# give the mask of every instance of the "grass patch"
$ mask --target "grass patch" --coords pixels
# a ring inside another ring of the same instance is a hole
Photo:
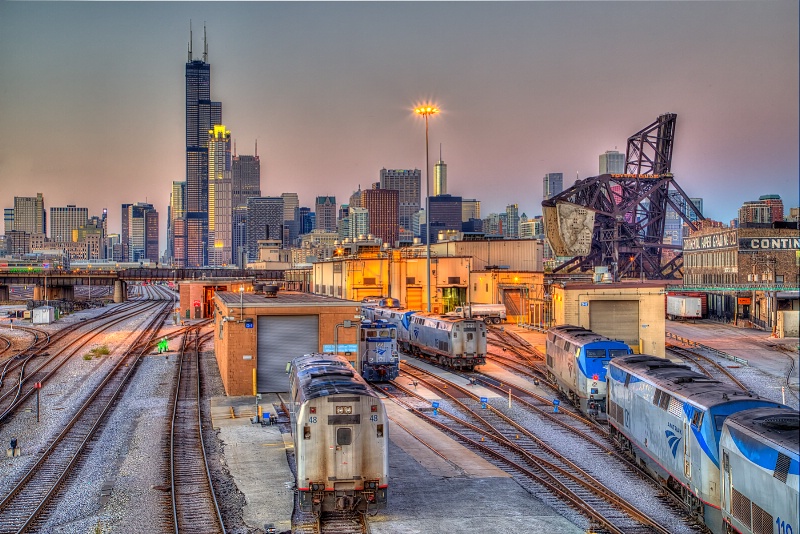
[[[84,356],[84,360],[90,360],[93,358],[98,358],[102,356],[109,355],[111,352],[107,346],[103,345],[103,346],[93,348]]]
[[[92,355],[90,354],[85,354],[83,357],[83,359],[89,361],[87,360],[92,360]]]

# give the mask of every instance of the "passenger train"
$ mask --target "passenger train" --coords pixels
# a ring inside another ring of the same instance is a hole
[[[602,419],[606,419],[606,407],[607,385],[606,378],[607,368],[612,358],[632,354],[631,350],[625,342],[613,340],[581,327],[568,325],[562,325],[549,328],[546,341],[546,365],[549,378],[557,384],[559,388],[583,413]]]
[[[387,381],[395,379],[399,372],[399,363],[397,347],[397,326],[385,320],[362,321],[359,326],[358,349],[356,367],[364,379],[371,382]]]
[[[361,314],[371,320],[383,319],[397,326],[398,346],[404,351],[447,367],[472,371],[476,366],[485,364],[487,348],[487,326],[479,319],[452,317],[387,307],[364,305]]]
[[[297,485],[300,509],[305,512],[359,511],[364,512],[385,508],[387,504],[388,478],[388,418],[381,400],[343,356],[315,353],[296,358],[289,364],[291,399],[289,407],[297,469]]]
[[[777,411],[797,417],[794,410],[694,372],[687,366],[674,363],[669,360],[646,355],[633,355],[610,359],[608,376],[608,417],[612,437],[660,482],[681,497],[687,509],[716,534],[742,532],[787,534],[797,528],[797,444],[796,429],[792,448],[771,443],[764,430],[745,433],[741,426],[769,411]],[[785,483],[750,484],[745,480],[772,471],[777,476],[779,469],[782,477],[785,470]],[[753,522],[754,502],[760,507],[758,529]],[[746,520],[733,523],[731,509],[737,510],[738,517]],[[770,526],[764,531],[764,518],[769,518]],[[785,505],[794,501],[794,510]],[[787,460],[774,451],[782,451]]]

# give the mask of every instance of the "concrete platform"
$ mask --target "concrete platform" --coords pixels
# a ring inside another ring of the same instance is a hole
[[[210,399],[212,423],[213,427],[219,430],[219,438],[222,443],[226,464],[240,491],[244,494],[247,503],[243,509],[243,520],[250,527],[263,529],[265,524],[272,523],[278,532],[290,531],[294,501],[294,478],[287,461],[286,450],[293,447],[291,435],[282,433],[277,426],[264,426],[250,423],[256,412],[253,396],[241,397],[214,397]],[[262,395],[262,403],[267,411],[273,411],[272,402],[278,402],[277,396]]]

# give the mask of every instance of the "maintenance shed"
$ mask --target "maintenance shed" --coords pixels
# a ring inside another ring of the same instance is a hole
[[[637,353],[644,353],[665,358],[665,281],[645,281],[641,282],[603,283],[576,283],[566,282],[552,285],[553,313],[555,324],[570,324],[583,327],[610,338],[621,340],[627,344]]]
[[[215,324],[215,353],[226,393],[231,396],[289,391],[289,381],[285,365],[295,357],[314,352],[339,352],[355,362],[358,323],[360,318],[360,302],[298,292],[280,291],[273,295],[244,292],[215,291],[213,298]]]

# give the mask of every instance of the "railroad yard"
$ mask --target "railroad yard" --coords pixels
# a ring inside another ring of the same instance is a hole
[[[403,353],[398,378],[375,386],[390,418],[388,507],[358,518],[327,516],[320,525],[293,511],[295,463],[285,394],[266,394],[261,401],[264,411],[277,415],[277,424],[265,426],[250,421],[257,414],[253,397],[226,397],[213,351],[211,320],[194,320],[175,325],[170,314],[175,294],[164,286],[132,286],[127,302],[77,311],[52,324],[36,325],[20,321],[0,327],[0,443],[18,442],[20,456],[4,455],[0,464],[0,533],[25,531],[63,533],[217,532],[246,533],[284,532],[366,532],[388,534],[414,532],[689,533],[706,531],[611,441],[608,427],[580,414],[550,383],[544,368],[545,334],[509,324],[489,327],[487,363],[468,373],[445,370]],[[667,321],[667,357],[712,378],[798,409],[798,338],[776,339],[765,333],[704,321],[693,323]],[[166,338],[167,352],[157,348]]]

